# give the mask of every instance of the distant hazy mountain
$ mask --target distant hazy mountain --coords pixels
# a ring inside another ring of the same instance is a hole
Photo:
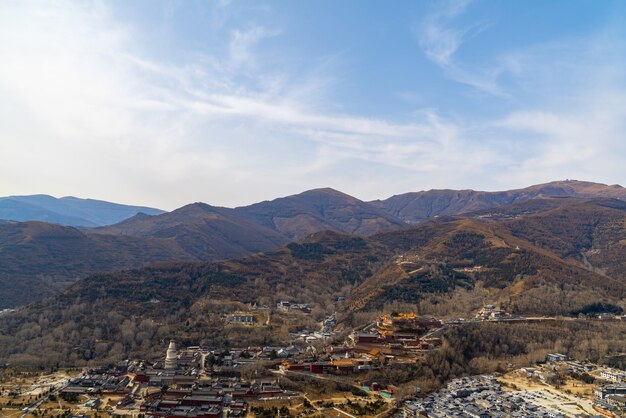
[[[28,196],[18,196],[0,197],[0,219],[24,222],[29,221],[39,221],[77,227],[94,227],[114,224],[140,213],[151,215],[162,214],[162,210],[147,207],[123,205],[104,201],[71,197],[56,198],[48,195],[32,195]]]
[[[593,198],[603,197],[626,200],[626,189],[618,185],[610,185],[572,180],[566,180],[531,186],[527,188],[507,191],[491,192],[468,190],[433,190],[407,193],[393,196],[384,200],[377,200],[370,203],[407,222],[413,223],[438,216],[451,216],[515,203],[541,197],[570,197]]]

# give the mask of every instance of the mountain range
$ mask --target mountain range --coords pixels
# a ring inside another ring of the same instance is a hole
[[[422,314],[466,318],[487,302],[496,304],[515,314],[532,316],[569,314],[593,303],[622,304],[626,293],[624,254],[626,249],[626,202],[615,198],[541,197],[504,206],[427,220],[415,225],[386,230],[366,236],[325,230],[266,252],[222,261],[165,263],[144,268],[95,274],[77,282],[61,293],[0,317],[0,362],[38,366],[49,364],[83,365],[90,361],[112,361],[146,354],[162,340],[173,336],[188,345],[227,346],[244,342],[252,345],[277,343],[291,326],[275,319],[272,326],[255,328],[255,332],[242,334],[224,326],[220,320],[229,307],[247,304],[271,305],[281,300],[309,303],[314,307],[313,315],[323,317],[337,311],[341,321],[352,326],[359,325],[368,314],[410,307]],[[341,306],[334,303],[338,295],[347,298]],[[45,360],[38,354],[47,352]]]
[[[486,220],[535,212],[545,212],[548,208],[561,208],[563,201],[549,197],[610,198],[626,200],[626,188],[576,181],[561,181],[504,192],[489,192],[438,190],[403,194],[381,201],[365,202],[330,188],[311,190],[295,195],[237,208],[216,207],[201,203],[193,203],[170,212],[147,214],[145,208],[125,207],[126,218],[119,223],[92,228],[78,228],[33,221],[0,223],[0,309],[22,305],[59,292],[81,278],[94,273],[141,267],[160,262],[203,262],[241,257],[258,252],[268,252],[292,241],[300,241],[320,231],[328,231],[366,236],[392,230],[405,230],[411,224],[441,217],[472,217]],[[92,223],[104,223],[107,202],[78,200],[82,205],[83,219],[90,219]],[[39,202],[40,207],[60,214],[58,201],[76,202],[70,198],[56,199],[42,196],[29,202]],[[92,202],[92,208],[98,209],[88,213],[86,202]],[[585,255],[588,262],[596,253]],[[44,202],[53,202],[49,207]]]

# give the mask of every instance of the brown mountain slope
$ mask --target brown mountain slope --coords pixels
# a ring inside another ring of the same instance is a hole
[[[466,315],[484,302],[501,303],[512,312],[525,315],[564,314],[596,301],[622,303],[626,293],[625,281],[595,273],[576,260],[564,260],[550,248],[538,246],[513,233],[508,223],[463,219],[430,221],[413,228],[379,234],[366,238],[327,232],[319,233],[298,244],[290,244],[270,253],[253,255],[240,259],[209,263],[180,264],[96,275],[80,281],[63,294],[0,317],[0,362],[38,365],[49,361],[77,365],[93,360],[101,361],[146,354],[163,339],[173,336],[186,343],[219,346],[226,344],[265,344],[282,341],[296,324],[275,317],[270,327],[255,328],[255,332],[242,334],[224,325],[221,318],[232,302],[271,304],[284,299],[313,305],[312,323],[337,310],[347,323],[357,324],[362,311],[408,305],[425,314]],[[343,307],[332,303],[339,294],[349,299]],[[552,218],[538,219],[533,222],[553,222]],[[558,236],[560,229],[544,232]],[[42,352],[50,353],[46,359],[38,355]],[[610,235],[606,243],[616,244]]]
[[[387,265],[386,269],[372,276],[351,295],[350,304],[357,309],[378,309],[386,303],[399,302],[418,304],[429,294],[434,295],[451,293],[459,289],[471,290],[475,284],[489,290],[493,302],[507,300],[511,310],[526,314],[560,314],[570,312],[590,299],[597,300],[609,299],[614,302],[620,302],[626,294],[626,283],[618,276],[602,275],[575,259],[564,259],[551,249],[536,245],[512,233],[509,224],[504,222],[485,222],[474,220],[428,221],[419,228],[394,233],[375,235],[372,239],[381,240],[399,253],[394,263]],[[553,234],[546,228],[541,235],[550,241],[559,241],[557,228]],[[577,229],[577,220],[573,219],[571,225],[573,229]],[[603,259],[607,266],[611,266],[612,259]],[[545,222],[549,223],[554,220],[546,217]],[[606,240],[612,245],[617,241]],[[449,302],[455,304],[454,296]],[[622,224],[621,233],[625,230]]]
[[[254,219],[262,224],[279,232],[290,239],[302,239],[311,234],[323,230],[330,230],[355,234],[368,235],[386,229],[404,227],[404,222],[399,219],[372,205],[359,200],[351,196],[329,188],[311,190],[295,195],[259,203],[244,207],[236,208],[237,212]]]
[[[237,257],[260,251],[267,251],[292,239],[301,239],[310,234],[323,230],[330,230],[367,235],[391,228],[405,228],[401,220],[372,205],[331,189],[316,189],[296,195],[235,209],[219,208],[199,203],[186,206],[170,213],[156,216],[138,215],[117,225],[84,232],[90,238],[82,244],[73,244],[65,249],[63,241],[44,234],[34,234],[30,241],[31,250],[25,251],[21,241],[11,240],[14,226],[0,230],[0,242],[4,242],[0,272],[4,284],[0,289],[0,306],[11,307],[31,301],[65,286],[78,278],[95,272],[142,266],[155,261],[186,260],[205,261]],[[452,203],[449,191],[423,192],[415,202],[428,203],[427,194],[439,195],[440,199],[431,202],[427,212],[423,216],[467,211],[471,208],[493,205],[506,209],[508,218],[548,211],[564,205],[567,198],[553,199],[544,196],[591,195],[624,196],[624,189],[618,186],[608,186],[585,182],[568,181],[545,184],[510,192],[491,193],[467,191],[457,192],[457,198]],[[581,250],[577,248],[572,249],[580,262],[600,273],[608,271],[610,276],[620,272],[621,245],[602,248],[598,245]],[[564,240],[540,229],[536,232],[541,238],[525,237],[534,243]],[[621,232],[606,228],[597,230],[598,236],[610,234],[616,240]],[[410,204],[400,211],[403,217],[412,211]],[[512,206],[501,206],[511,199],[517,202]],[[574,257],[551,247],[561,256]],[[486,212],[476,212],[465,216],[474,217]],[[606,265],[609,258],[613,260],[611,268]]]
[[[80,231],[70,228],[39,225],[40,233],[35,232],[34,223],[28,228],[19,224],[9,224],[0,230],[3,260],[0,266],[0,275],[3,284],[0,288],[0,308],[11,307],[30,302],[64,288],[79,278],[89,274],[126,268],[136,268],[159,261],[208,261],[241,257],[252,253],[271,250],[293,239],[301,239],[311,234],[325,230],[369,234],[393,227],[403,227],[404,223],[381,210],[352,197],[330,189],[318,189],[297,195],[236,209],[214,207],[201,203],[190,204],[168,213],[152,216],[140,214],[115,225]],[[31,293],[23,291],[28,287],[34,289]]]
[[[94,229],[87,232],[96,234],[117,235],[140,237],[165,238],[175,240],[179,246],[198,260],[204,261],[240,257],[254,252],[267,251],[287,242],[286,238],[275,231],[236,213],[233,209],[212,206],[202,203],[194,203],[164,214],[153,216],[139,215],[112,226]]]
[[[530,242],[538,247],[547,249],[565,259],[575,261],[597,272],[617,280],[623,280],[626,275],[626,202],[615,199],[573,199],[565,205],[546,211],[518,218],[501,224],[512,234]]]
[[[211,207],[204,204],[191,204],[172,212],[154,216],[140,214],[115,226],[89,230],[79,230],[74,228],[38,222],[0,224],[0,309],[13,307],[28,303],[57,292],[79,279],[93,273],[140,267],[157,262],[178,261],[207,261],[240,257],[251,253],[270,250],[288,241],[275,231],[230,214],[231,210]]]
[[[168,236],[176,236],[176,229],[184,226],[197,228],[199,233],[221,236],[245,246],[245,241],[249,240],[256,244],[249,246],[257,251],[269,249],[293,239],[299,240],[317,232],[327,230],[367,235],[391,228],[404,227],[404,222],[369,204],[350,196],[332,189],[315,189],[298,194],[234,209],[210,206],[202,203],[188,205],[171,212],[156,216],[139,215],[115,225],[90,230],[95,233],[125,235],[141,237]],[[247,237],[235,229],[247,230]],[[235,254],[230,257],[243,255]],[[269,245],[259,244],[264,242]]]
[[[549,197],[566,196],[588,198],[604,197],[626,200],[626,189],[618,185],[607,185],[596,183],[571,180],[566,180],[537,185],[522,189],[497,192],[489,192],[469,190],[433,190],[409,193],[393,196],[385,200],[377,200],[370,203],[408,222],[414,223],[437,216],[451,216],[515,203],[541,197]]]
[[[60,295],[31,305],[11,314],[0,316],[0,363],[40,365],[58,362],[62,364],[80,364],[91,359],[112,359],[132,353],[152,356],[150,347],[157,345],[161,339],[175,336],[181,340],[203,342],[212,345],[221,345],[234,337],[222,326],[220,313],[228,301],[271,303],[283,299],[314,304],[314,312],[325,312],[332,307],[333,296],[361,282],[374,271],[379,260],[373,256],[385,250],[363,239],[326,232],[311,241],[288,246],[271,253],[254,255],[242,259],[203,264],[189,263],[96,275],[80,281]],[[259,328],[245,337],[258,344],[270,343],[283,333],[281,323],[265,328]],[[39,355],[44,346],[46,357]],[[85,329],[75,333],[78,328]]]
[[[327,230],[367,235],[387,229],[405,227],[404,222],[369,204],[332,189],[315,189],[299,194],[234,209],[210,206],[202,203],[188,205],[171,212],[155,216],[148,216],[141,214],[118,224],[88,231],[100,234],[129,235],[139,237],[167,237],[176,238],[185,249],[200,259],[234,258],[254,252],[270,250],[291,240],[299,240],[317,232]],[[207,256],[207,246],[212,244],[218,254]],[[194,249],[195,244],[201,247]]]
[[[5,222],[0,224],[0,308],[8,308],[32,301],[59,291],[76,280],[94,272],[119,270],[124,268],[137,267],[160,261],[175,260],[195,260],[192,256],[184,251],[173,240],[163,239],[141,239],[130,237],[123,237],[91,235],[74,228],[39,222]]]

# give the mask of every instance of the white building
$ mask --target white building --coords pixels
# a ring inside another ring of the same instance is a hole
[[[626,373],[623,372],[618,370],[609,369],[605,369],[600,372],[600,375],[601,379],[617,383],[621,383],[626,381]]]
[[[165,365],[165,369],[176,369],[177,367],[177,350],[176,345],[174,340],[170,340],[169,346],[166,353]]]

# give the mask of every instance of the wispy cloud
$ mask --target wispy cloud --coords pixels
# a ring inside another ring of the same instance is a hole
[[[443,66],[449,66],[453,64],[453,57],[465,38],[481,27],[476,25],[464,28],[457,28],[452,25],[454,19],[463,13],[471,2],[469,0],[445,1],[440,8],[431,12],[420,25],[415,28],[419,38],[419,42],[425,53],[428,58],[437,64]]]
[[[172,63],[158,62],[143,54],[132,28],[117,24],[106,7],[90,7],[58,2],[32,7],[25,3],[16,2],[3,5],[6,12],[0,22],[0,60],[5,63],[0,70],[3,119],[0,129],[3,138],[0,188],[10,194],[18,185],[24,193],[40,191],[42,177],[47,179],[46,191],[59,194],[71,193],[70,189],[97,190],[101,196],[114,195],[131,202],[143,201],[167,207],[198,199],[198,183],[223,177],[226,172],[233,182],[265,178],[268,185],[282,178],[277,186],[295,191],[316,183],[302,176],[331,150],[342,159],[372,161],[420,170],[425,161],[419,164],[410,156],[419,148],[425,157],[445,150],[445,127],[433,118],[399,123],[383,119],[321,112],[310,107],[325,93],[315,89],[326,84],[315,77],[293,81],[282,79],[280,88],[264,83],[265,71],[257,71],[257,79],[243,85],[237,78],[257,61],[259,43],[279,35],[280,30],[251,25],[231,32],[227,56],[201,56],[197,62]],[[242,197],[235,183],[214,184],[212,202],[244,202],[281,193],[270,190],[247,189],[249,195]],[[170,199],[154,203],[156,184],[183,184]],[[30,149],[31,175],[23,176],[24,161]],[[290,163],[274,164],[281,159]]]
[[[244,30],[235,30],[231,33],[229,49],[230,57],[229,68],[234,71],[242,66],[254,66],[255,56],[253,50],[263,39],[279,35],[281,31],[275,30],[270,30],[262,26],[257,25]]]
[[[466,10],[471,4],[471,0],[449,0],[441,3],[420,22],[413,26],[412,31],[427,58],[440,67],[448,77],[460,83],[466,84],[479,90],[493,95],[506,97],[506,94],[497,83],[498,72],[481,68],[471,68],[466,64],[460,63],[455,55],[465,42],[489,27],[489,23],[484,21],[477,22],[467,25],[460,25],[456,21]]]
[[[515,109],[475,120],[445,118],[430,105],[401,118],[366,116],[346,110],[332,93],[338,81],[331,65],[320,65],[318,72],[290,73],[267,56],[265,46],[288,35],[282,28],[245,19],[233,28],[220,22],[221,37],[210,38],[222,47],[211,51],[193,51],[186,60],[169,61],[153,57],[134,27],[117,21],[107,3],[48,2],[35,4],[8,0],[0,5],[0,194],[37,193],[72,194],[173,208],[197,199],[224,205],[243,204],[321,186],[333,186],[367,199],[429,187],[510,187],[568,176],[618,182],[617,177],[624,174],[625,94],[623,44],[580,40],[565,44],[537,45],[496,56],[494,68],[512,79],[505,93],[493,73],[469,72],[457,61],[457,53],[485,24],[458,28],[454,22],[469,6],[468,2],[452,3],[430,15],[416,31],[426,55],[453,79],[494,95],[516,94]],[[582,51],[586,51],[584,68],[575,65]],[[557,71],[545,71],[545,60]],[[600,51],[598,44],[617,52]]]

